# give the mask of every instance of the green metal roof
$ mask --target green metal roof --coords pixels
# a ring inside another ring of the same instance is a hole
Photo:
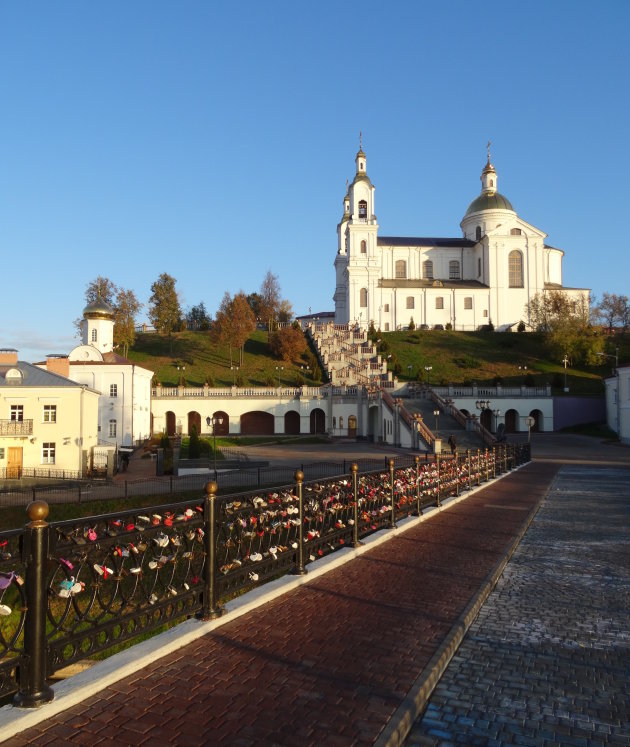
[[[500,209],[515,212],[513,207],[509,200],[504,196],[497,192],[490,194],[482,194],[475,198],[470,204],[464,216],[474,213],[486,210]]]

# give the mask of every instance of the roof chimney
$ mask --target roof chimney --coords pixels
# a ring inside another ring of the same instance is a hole
[[[0,364],[18,364],[18,352],[16,349],[8,348],[0,348]]]
[[[68,355],[62,354],[48,354],[46,360],[46,366],[48,371],[62,376],[69,379],[69,360]]]

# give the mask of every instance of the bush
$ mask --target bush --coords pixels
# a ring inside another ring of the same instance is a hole
[[[237,387],[241,388],[245,386],[245,383],[242,375],[239,374],[236,378],[235,383]]]
[[[214,377],[210,374],[208,374],[205,379],[205,383],[210,387],[214,387],[215,386],[215,382]]]
[[[160,448],[167,449],[171,448],[170,447],[170,441],[168,435],[165,433],[163,433],[160,440],[159,444]]]
[[[526,327],[525,323],[521,320],[518,325],[517,328],[517,332],[521,333],[525,331]]]
[[[410,321],[408,327],[410,331],[414,331],[416,327],[416,326],[412,316],[410,319]]]
[[[188,451],[188,455],[190,459],[198,459],[201,454],[201,449],[200,444],[199,437],[196,426],[192,424],[189,440]]]
[[[445,329],[451,331],[453,327],[452,328],[452,323],[448,322],[445,326]]]
[[[276,387],[277,385],[277,380],[271,375],[267,375],[265,379],[265,386],[270,387]]]

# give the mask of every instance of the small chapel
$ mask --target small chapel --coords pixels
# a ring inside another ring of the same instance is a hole
[[[413,326],[422,328],[476,330],[490,327],[506,331],[522,322],[528,326],[527,305],[536,294],[557,289],[588,301],[589,290],[562,287],[563,250],[545,244],[547,234],[519,216],[507,197],[498,191],[498,174],[490,158],[490,146],[488,142],[487,161],[481,172],[481,191],[470,203],[460,223],[461,237],[408,237],[381,235],[375,209],[375,188],[367,174],[367,160],[361,144],[355,159],[356,171],[343,199],[343,215],[337,227],[338,245],[335,261],[336,285],[334,296],[336,324],[351,324],[366,328],[372,323],[381,331],[395,331]]]

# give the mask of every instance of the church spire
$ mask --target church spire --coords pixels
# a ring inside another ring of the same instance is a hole
[[[366,175],[366,157],[363,151],[362,146],[362,133],[360,130],[359,137],[359,151],[358,151],[355,159],[356,167],[356,171],[357,175]]]
[[[496,171],[490,160],[490,151],[491,141],[488,139],[487,146],[487,162],[481,174],[482,190],[482,194],[491,195],[497,193],[497,176]]]

